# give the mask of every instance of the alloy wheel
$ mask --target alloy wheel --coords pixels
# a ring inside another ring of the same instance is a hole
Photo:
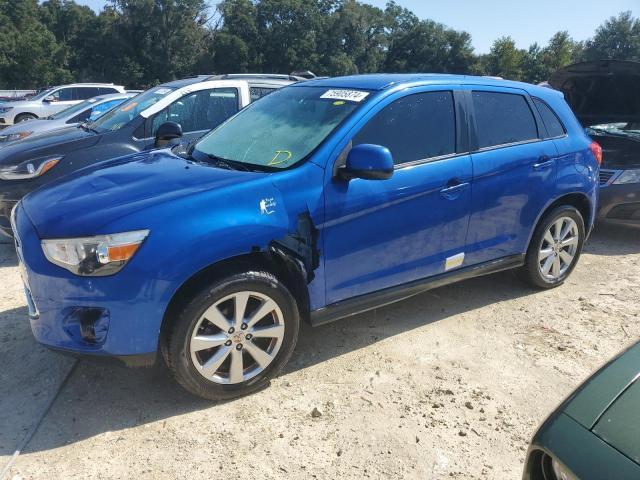
[[[579,240],[579,230],[576,222],[571,217],[561,217],[554,221],[550,226],[546,232],[541,243],[538,255],[538,264],[542,276],[548,280],[555,281],[559,280],[567,271],[571,266],[577,252]]]
[[[284,338],[285,326],[282,311],[273,299],[262,293],[251,291],[242,291],[227,296],[217,301],[202,314],[195,326],[189,342],[191,359],[197,371],[208,380],[220,384],[236,384],[249,380],[264,371],[272,362],[280,349]]]

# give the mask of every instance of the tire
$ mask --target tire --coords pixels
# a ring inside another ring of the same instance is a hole
[[[22,113],[24,114],[20,114],[15,117],[14,124],[30,120],[37,119],[37,116],[29,113]]]
[[[265,387],[282,369],[289,359],[296,345],[299,329],[299,312],[294,298],[284,285],[272,274],[264,272],[244,272],[218,281],[196,294],[177,316],[168,329],[161,349],[166,362],[177,382],[194,395],[213,401],[225,400],[249,394]],[[240,320],[236,321],[235,306],[245,304]],[[261,364],[255,358],[261,358]]]
[[[585,237],[585,230],[583,217],[577,209],[572,206],[566,205],[555,208],[544,216],[538,223],[531,240],[526,254],[525,265],[516,271],[519,277],[524,281],[535,288],[544,289],[554,288],[562,284],[569,276],[577,263],[581,253]],[[563,241],[557,242],[558,227],[561,235],[567,228]]]

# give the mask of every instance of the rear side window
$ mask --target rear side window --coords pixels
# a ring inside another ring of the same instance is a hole
[[[455,153],[456,136],[454,103],[452,92],[448,91],[440,92],[426,92],[409,95],[395,101],[376,114],[356,135],[353,140],[353,145],[366,144],[375,144],[385,146],[391,151],[395,164],[401,164]]]
[[[258,87],[250,87],[250,101],[252,102],[257,100],[271,93],[275,90],[274,88]]]
[[[532,112],[524,96],[516,94],[494,92],[474,91],[472,95],[478,139],[478,147],[483,148],[520,142],[538,138],[537,126]]]
[[[547,131],[548,137],[553,138],[562,136],[566,134],[566,131],[563,126],[556,113],[542,100],[534,97],[533,101],[543,121]]]

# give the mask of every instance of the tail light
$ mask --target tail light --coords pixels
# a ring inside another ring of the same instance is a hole
[[[601,165],[603,156],[602,148],[596,141],[592,141],[589,147],[599,165]]]

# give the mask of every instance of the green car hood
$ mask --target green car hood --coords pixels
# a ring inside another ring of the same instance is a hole
[[[592,431],[606,442],[628,457],[635,462],[640,465],[640,382],[636,376],[635,381],[627,388],[605,412],[598,421]]]
[[[625,389],[629,387],[640,372],[640,341],[607,363],[576,390],[565,402],[563,411],[586,428],[591,430],[609,407],[611,407]]]

